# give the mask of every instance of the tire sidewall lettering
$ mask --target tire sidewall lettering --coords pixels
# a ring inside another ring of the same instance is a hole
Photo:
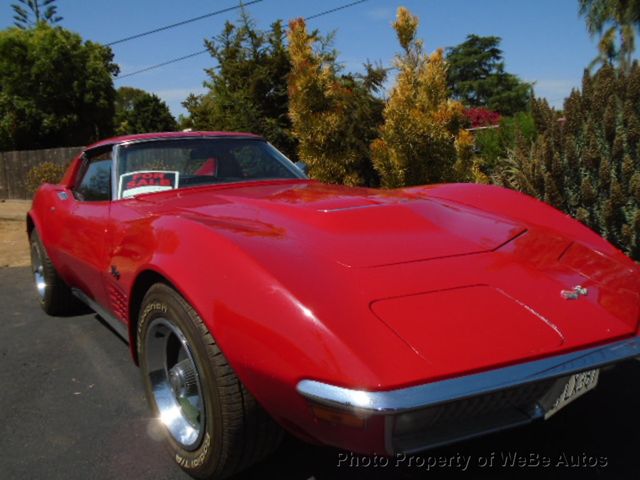
[[[142,353],[141,342],[144,341],[143,331],[146,326],[149,322],[155,315],[151,314],[164,314],[166,315],[170,308],[164,303],[160,301],[154,301],[145,306],[144,310],[141,312],[137,330],[137,345],[139,357]]]
[[[177,452],[175,456],[175,460],[182,468],[191,470],[196,469],[202,466],[207,460],[211,444],[211,439],[209,433],[207,432],[204,437],[199,453],[193,458],[189,458],[178,453]]]

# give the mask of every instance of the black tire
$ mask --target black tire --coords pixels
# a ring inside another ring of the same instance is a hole
[[[279,446],[283,435],[282,430],[259,405],[237,377],[210,333],[194,309],[172,287],[158,282],[149,289],[142,302],[137,330],[137,347],[146,395],[154,416],[159,419],[163,418],[162,412],[171,412],[170,421],[158,421],[172,456],[181,468],[195,478],[222,479],[237,473],[266,457]],[[191,426],[198,436],[179,436]],[[169,396],[172,403],[166,404]]]
[[[42,308],[47,314],[55,316],[64,316],[71,315],[78,312],[80,307],[80,303],[73,295],[69,287],[59,276],[48,255],[35,228],[30,235],[31,260],[32,272],[34,275],[34,281],[40,304]]]

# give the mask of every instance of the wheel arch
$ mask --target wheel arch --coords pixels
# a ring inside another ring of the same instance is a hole
[[[51,198],[54,186],[50,184],[42,184],[35,193],[32,202],[31,208],[26,214],[25,218],[26,224],[26,233],[30,236],[35,229],[38,233],[44,245],[48,245],[51,235],[51,224],[46,221],[47,217],[47,213],[53,206]]]

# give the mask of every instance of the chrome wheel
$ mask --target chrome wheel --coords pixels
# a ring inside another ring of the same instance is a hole
[[[146,363],[148,367],[147,373],[150,383],[154,401],[158,411],[159,419],[165,426],[173,438],[177,442],[186,450],[191,451],[198,448],[202,440],[205,428],[206,413],[200,376],[190,347],[182,331],[167,319],[159,317],[152,320],[146,334]]]
[[[40,299],[43,300],[45,296],[46,288],[47,287],[45,277],[44,270],[44,266],[40,250],[34,242],[31,247],[31,259],[33,275],[34,275],[34,280],[37,292]]]

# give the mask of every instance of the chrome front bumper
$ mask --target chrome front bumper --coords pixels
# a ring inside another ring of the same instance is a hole
[[[581,372],[602,367],[640,356],[640,336],[565,354],[483,372],[405,388],[386,391],[369,391],[345,388],[312,380],[301,380],[297,386],[298,392],[312,402],[364,416],[386,416],[385,441],[387,453],[413,452],[530,422],[545,415],[552,405],[555,392],[560,392],[570,375]]]

